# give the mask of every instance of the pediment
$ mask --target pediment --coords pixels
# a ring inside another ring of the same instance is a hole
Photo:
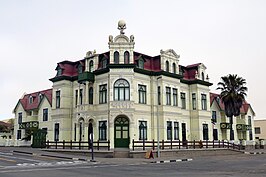
[[[164,51],[162,50],[160,51],[161,55],[165,55],[172,56],[176,58],[180,58],[180,54],[179,56],[173,49],[168,49]]]
[[[128,37],[124,35],[119,35],[115,37],[114,42],[115,43],[129,43],[130,41]]]

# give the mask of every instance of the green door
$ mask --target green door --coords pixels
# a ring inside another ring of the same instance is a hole
[[[118,148],[129,148],[129,122],[128,118],[124,117],[118,117],[115,121],[115,147]]]
[[[46,146],[46,137],[47,131],[40,129],[36,130],[33,133],[33,140],[32,147],[35,148],[45,148]]]

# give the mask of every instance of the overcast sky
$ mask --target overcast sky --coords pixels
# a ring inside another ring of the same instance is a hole
[[[266,97],[264,93],[266,89],[265,69],[266,51],[266,0],[222,0],[218,1],[212,0],[162,0],[158,1],[152,0],[113,0],[100,1],[78,0],[15,0],[11,1],[0,0],[0,79],[0,120],[13,117],[13,110],[23,93],[29,93],[51,88],[53,83],[48,80],[56,75],[55,69],[58,62],[65,60],[76,61],[84,58],[87,51],[95,49],[97,53],[108,52],[108,35],[118,36],[117,23],[121,18],[126,21],[127,27],[125,35],[135,35],[135,50],[151,56],[160,55],[160,50],[173,49],[181,56],[178,64],[187,65],[201,62],[207,66],[207,72],[213,85],[210,90],[219,93],[216,88],[221,76],[229,74],[237,74],[247,80],[248,94],[247,99],[256,113],[256,118],[266,118],[265,103]]]

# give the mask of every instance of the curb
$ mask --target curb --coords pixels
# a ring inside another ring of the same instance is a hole
[[[194,159],[178,159],[174,160],[168,160],[156,161],[150,162],[153,163],[171,163],[182,162],[187,161],[191,161]]]
[[[259,154],[264,154],[264,152],[244,152],[244,154],[250,154],[254,155]]]
[[[42,154],[38,154],[30,152],[20,151],[15,150],[11,152],[16,153],[18,153],[30,155],[36,156],[51,157],[65,159],[77,161],[89,161],[86,159],[82,158],[70,157],[66,157],[54,155]]]

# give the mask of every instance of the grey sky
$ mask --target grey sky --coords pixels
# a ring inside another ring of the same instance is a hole
[[[56,74],[55,69],[57,62],[65,60],[77,61],[84,58],[87,51],[96,49],[97,53],[108,51],[108,35],[118,35],[117,22],[123,18],[127,24],[126,35],[135,35],[135,51],[154,56],[159,54],[161,49],[173,49],[181,56],[179,65],[187,65],[202,62],[207,66],[207,72],[213,85],[211,89],[217,93],[216,88],[221,76],[229,74],[237,74],[247,80],[248,92],[248,99],[256,113],[256,118],[266,118],[266,113],[264,107],[266,84],[263,72],[266,56],[266,1],[252,0],[224,0],[220,1],[210,0],[175,0],[171,1],[139,0],[134,1],[118,0],[113,1],[51,0],[42,1],[38,0],[26,0],[8,1],[0,0],[0,55],[1,59],[0,80],[0,119],[14,117],[12,111],[24,92],[29,93],[53,87],[49,79]]]

